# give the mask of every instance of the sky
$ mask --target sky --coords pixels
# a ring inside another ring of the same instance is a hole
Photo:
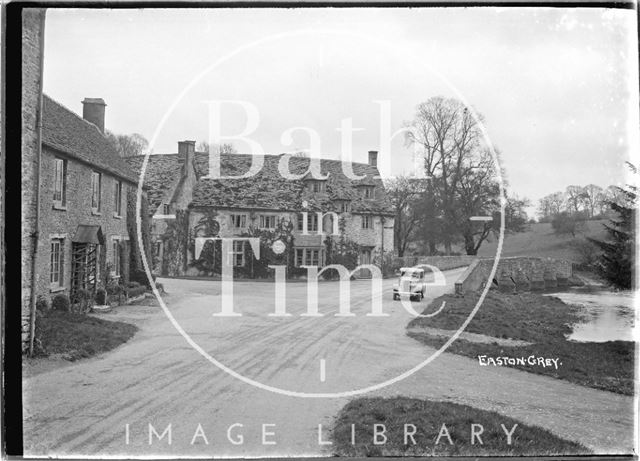
[[[478,8],[160,9],[105,10],[99,9],[48,10],[45,32],[44,92],[80,115],[84,97],[102,97],[106,102],[106,129],[119,134],[140,133],[150,141],[153,153],[175,153],[180,140],[231,142],[241,152],[283,153],[304,150],[323,157],[366,162],[368,150],[379,150],[382,176],[416,173],[415,155],[399,130],[414,117],[416,105],[438,95],[461,100],[482,117],[485,139],[499,151],[509,191],[536,203],[539,198],[573,184],[622,185],[629,181],[624,161],[638,161],[638,66],[636,14],[631,10],[484,7]]]

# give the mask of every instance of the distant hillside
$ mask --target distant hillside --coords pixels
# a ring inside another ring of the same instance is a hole
[[[578,262],[578,256],[571,246],[573,242],[589,237],[604,240],[606,233],[603,226],[608,220],[587,221],[585,231],[574,238],[570,236],[558,236],[554,233],[550,223],[530,224],[527,232],[505,235],[501,257],[518,256],[550,257]],[[497,239],[490,237],[491,241],[483,243],[478,254],[482,257],[491,257],[495,255],[497,250]]]

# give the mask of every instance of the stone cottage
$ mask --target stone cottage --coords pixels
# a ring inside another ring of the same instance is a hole
[[[393,251],[393,235],[394,215],[377,167],[377,152],[371,150],[368,163],[352,163],[351,168],[360,179],[352,179],[344,173],[341,160],[320,160],[322,180],[306,173],[311,162],[309,158],[284,155],[265,155],[262,167],[258,173],[250,177],[238,179],[224,179],[224,176],[238,176],[249,171],[254,157],[244,154],[221,154],[220,169],[222,179],[209,178],[209,154],[195,151],[195,141],[178,142],[178,153],[150,156],[144,178],[150,203],[150,213],[153,217],[152,232],[155,243],[156,273],[166,275],[179,275],[188,271],[194,257],[192,246],[186,245],[180,251],[185,252],[180,267],[171,269],[167,263],[167,247],[175,244],[175,238],[167,238],[167,231],[178,217],[186,222],[188,238],[205,236],[200,225],[209,216],[215,216],[214,233],[216,237],[233,237],[268,234],[284,227],[290,230],[291,252],[287,265],[298,267],[307,265],[322,266],[328,263],[329,240],[335,242],[347,240],[357,253],[357,264],[372,264],[377,257]],[[234,242],[232,262],[237,267],[245,267],[251,264],[249,245],[245,242]],[[126,159],[135,170],[140,171],[143,157],[131,157]],[[284,162],[289,171],[300,178],[292,179],[283,177],[279,170]]]
[[[42,123],[40,152],[33,157],[23,154],[23,164],[30,161],[32,174],[26,174],[23,167],[23,189],[28,189],[37,195],[37,200],[22,204],[29,207],[28,214],[33,218],[37,245],[23,250],[23,267],[34,267],[33,280],[23,280],[23,316],[33,319],[32,297],[42,296],[50,299],[60,292],[71,296],[81,289],[93,292],[108,270],[114,278],[127,279],[129,263],[129,237],[127,225],[127,195],[137,187],[137,178],[105,136],[104,127],[106,103],[100,98],[87,98],[83,100],[83,116],[81,117],[44,94],[42,100]]]

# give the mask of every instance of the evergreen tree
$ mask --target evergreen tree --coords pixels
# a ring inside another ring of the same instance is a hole
[[[589,239],[602,250],[602,254],[596,266],[600,275],[616,288],[625,289],[630,289],[632,285],[635,249],[635,226],[637,191],[637,187],[629,185],[626,189],[619,188],[623,200],[615,201],[608,201],[609,207],[618,214],[618,219],[611,219],[609,224],[604,224],[609,238],[605,241]],[[636,168],[629,164],[632,171],[637,174]]]

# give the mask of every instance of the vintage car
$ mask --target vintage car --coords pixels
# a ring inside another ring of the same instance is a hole
[[[425,274],[424,269],[412,267],[401,267],[398,282],[393,285],[393,299],[397,301],[401,297],[409,297],[410,300],[421,300],[424,296],[426,289]]]

